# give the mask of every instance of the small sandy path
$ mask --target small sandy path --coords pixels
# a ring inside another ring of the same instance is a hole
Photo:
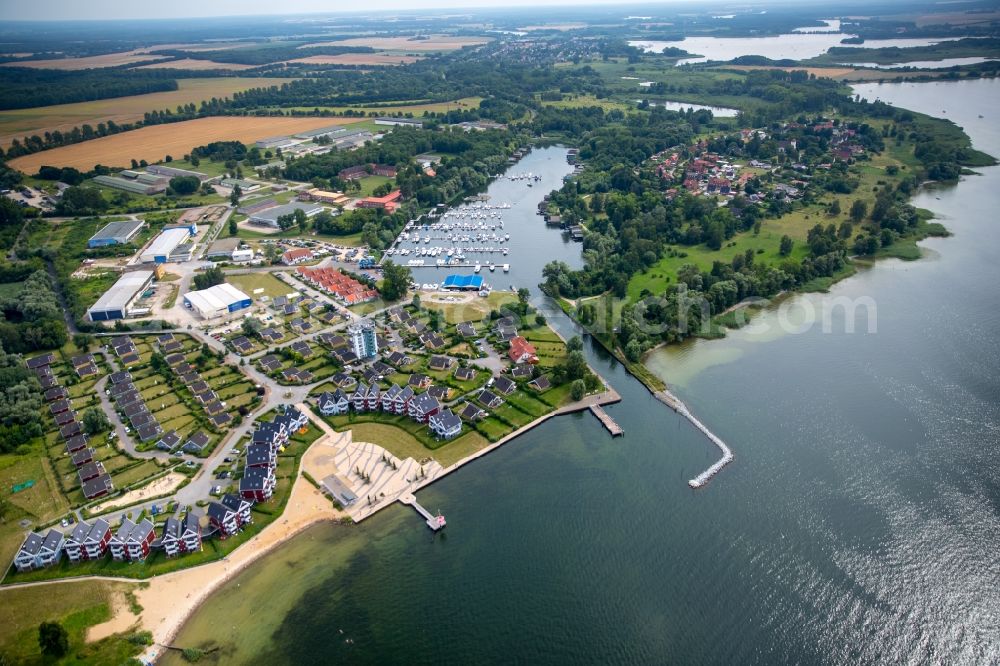
[[[172,493],[187,477],[179,473],[173,472],[161,477],[142,487],[128,492],[120,496],[92,508],[90,512],[99,513],[111,509],[126,506],[152,498]]]

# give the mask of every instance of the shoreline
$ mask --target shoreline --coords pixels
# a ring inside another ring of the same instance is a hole
[[[345,516],[335,509],[329,499],[302,477],[300,472],[296,479],[285,511],[280,518],[234,551],[227,557],[213,562],[149,579],[144,589],[139,582],[135,593],[138,603],[144,608],[137,618],[140,628],[153,632],[153,644],[138,658],[154,662],[163,654],[161,648],[167,648],[193,614],[221,587],[252,564],[307,529],[326,520],[337,521]],[[90,632],[99,632],[102,626],[120,623],[121,617],[115,616],[107,622],[90,628]],[[301,511],[307,502],[312,503],[307,514],[297,515],[293,511]],[[153,617],[160,613],[164,614],[157,619]]]

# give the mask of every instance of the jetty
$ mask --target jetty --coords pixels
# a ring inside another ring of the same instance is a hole
[[[606,428],[611,433],[612,437],[622,436],[624,434],[623,430],[606,412],[600,404],[591,404],[589,408],[590,410]]]
[[[398,498],[400,502],[411,506],[424,518],[427,525],[432,531],[438,531],[446,526],[445,518],[441,515],[435,516],[428,511],[420,504],[411,492]]]
[[[722,453],[722,457],[712,465],[694,478],[688,481],[688,485],[693,489],[701,488],[724,467],[734,460],[734,455],[726,443],[699,420],[687,407],[681,400],[668,391],[664,390],[654,394],[660,401],[665,403],[680,415],[684,417],[718,447]]]

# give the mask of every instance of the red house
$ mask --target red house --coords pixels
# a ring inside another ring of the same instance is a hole
[[[357,201],[356,208],[382,209],[389,213],[394,212],[398,206],[398,202],[401,196],[400,190],[395,190],[382,197],[368,197]]]
[[[248,467],[240,481],[240,495],[245,500],[252,500],[258,502],[263,502],[269,500],[273,494],[276,483],[273,469],[269,467]]]
[[[515,336],[510,342],[509,356],[513,362],[517,364],[524,363],[536,364],[538,360],[536,349],[522,336]]]

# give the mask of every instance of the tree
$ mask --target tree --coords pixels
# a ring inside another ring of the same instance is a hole
[[[93,343],[94,339],[92,335],[84,333],[78,333],[73,335],[73,341],[78,350],[85,352],[88,350]]]
[[[242,332],[249,337],[256,337],[260,329],[260,324],[258,320],[252,317],[248,317],[243,320],[242,327]]]
[[[572,336],[567,342],[566,348],[568,352],[577,351],[581,351],[583,348],[583,344],[582,339],[578,336]]]
[[[517,295],[519,302],[522,306],[527,304],[530,296],[530,293],[528,289],[524,287],[522,287],[517,290]]]
[[[299,227],[299,231],[304,233],[308,227],[308,217],[302,209],[296,208],[293,214],[294,220],[298,227]]]
[[[841,214],[841,205],[839,199],[835,199],[830,205],[828,211],[831,216],[837,216]]]
[[[92,435],[107,431],[111,429],[111,423],[103,411],[96,407],[90,407],[84,411],[82,418],[83,429],[87,434]]]
[[[571,396],[573,400],[579,401],[584,397],[586,389],[585,382],[581,379],[577,379],[572,382],[571,387]]]
[[[238,232],[238,227],[235,218],[231,216],[228,223],[228,232],[230,236],[235,236]]]
[[[201,273],[194,276],[193,283],[196,290],[202,290],[220,284],[225,281],[225,276],[221,268],[214,266]]]
[[[232,206],[237,206],[242,195],[242,190],[238,183],[234,186],[230,195],[230,202]]]
[[[867,205],[864,201],[859,199],[860,200],[855,200],[851,207],[849,214],[852,221],[856,224],[864,220],[867,214]]]
[[[57,622],[44,622],[39,625],[39,635],[38,640],[41,651],[44,655],[56,658],[61,658],[67,654],[69,647],[68,633],[62,625]]]
[[[410,269],[402,265],[398,265],[391,261],[387,261],[383,264],[382,279],[380,291],[384,299],[391,301],[400,299],[405,296],[412,278]]]
[[[411,300],[411,304],[415,309],[419,311],[421,307],[421,302],[420,295],[415,292]]]
[[[783,235],[780,242],[779,252],[780,256],[787,256],[791,253],[793,246],[793,242],[791,238],[787,235]]]
[[[174,192],[180,195],[188,195],[197,192],[201,184],[199,178],[192,176],[179,176],[170,179],[169,186]]]

